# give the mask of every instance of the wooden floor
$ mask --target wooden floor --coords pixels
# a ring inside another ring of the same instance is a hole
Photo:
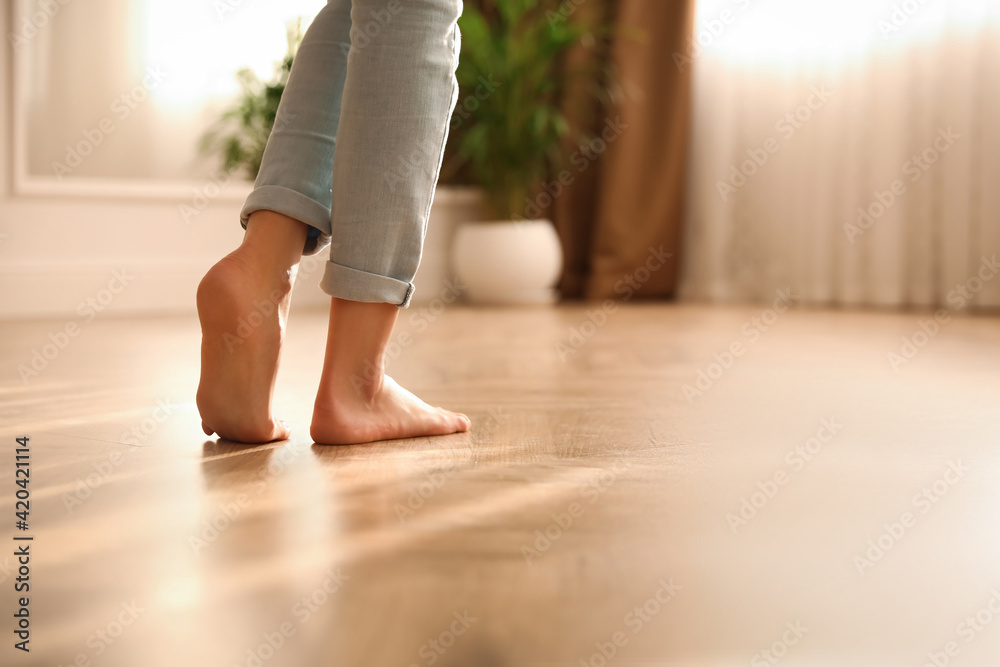
[[[294,312],[276,403],[295,431],[292,441],[249,448],[205,438],[194,405],[199,337],[194,318],[93,320],[25,384],[17,373],[65,322],[0,324],[3,544],[0,550],[2,664],[162,666],[301,665],[387,666],[814,665],[995,665],[1000,655],[1000,318],[953,317],[895,370],[889,362],[927,315],[791,311],[773,319],[760,308],[628,305],[602,319],[591,306],[526,309],[407,311],[401,321],[411,337],[390,366],[393,376],[428,400],[471,415],[471,434],[335,448],[312,445],[307,429],[325,336],[323,313]],[[14,533],[31,535],[31,654],[13,650]],[[31,437],[30,529],[14,531],[14,437]]]

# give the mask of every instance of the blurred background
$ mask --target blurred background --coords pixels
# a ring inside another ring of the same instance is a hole
[[[620,664],[747,665],[788,665],[943,665],[959,654],[965,665],[996,664],[999,534],[1000,332],[1000,0],[466,0],[457,104],[411,307],[385,352],[393,376],[430,402],[466,412],[476,425],[469,434],[349,447],[315,446],[308,431],[325,337],[322,253],[302,260],[292,315],[274,409],[294,427],[291,441],[250,448],[203,435],[194,398],[199,366],[194,292],[206,270],[242,240],[238,214],[258,167],[301,37],[323,0],[3,0],[0,8],[0,352],[8,373],[0,388],[0,430],[32,437],[35,652],[15,664],[103,664],[262,665],[290,623],[298,637],[271,665],[324,664],[313,652],[346,665],[589,665]],[[148,609],[106,656],[94,631],[123,631],[123,604]],[[384,37],[385,13],[361,18],[352,36],[360,45]],[[438,153],[405,147],[386,187]],[[557,307],[448,308],[459,297],[476,304],[564,304]],[[483,620],[456,642],[455,615],[465,611]],[[301,622],[293,604],[333,600]],[[263,311],[258,303],[236,328],[239,342]],[[18,572],[13,550],[0,563],[0,583]],[[439,637],[448,657],[428,652]]]
[[[771,300],[776,290],[790,289],[800,301],[818,305],[899,308],[945,306],[953,289],[975,277],[965,306],[972,310],[1000,307],[1000,281],[983,280],[1000,240],[1000,0],[681,0],[666,2],[635,0],[466,0],[460,95],[415,299],[435,298],[476,245],[472,234],[456,249],[462,228],[484,220],[551,220],[559,243],[519,223],[511,240],[486,244],[513,248],[514,258],[498,256],[496,266],[556,283],[561,298],[633,298],[736,302]],[[299,37],[323,0],[88,0],[84,2],[5,1],[0,20],[7,43],[0,68],[2,162],[0,166],[0,318],[70,316],[119,269],[135,276],[106,309],[118,313],[194,312],[194,288],[207,267],[239,242],[238,211],[249,187]],[[527,284],[511,295],[468,274],[459,280],[484,302],[531,301]],[[621,284],[647,261],[653,248],[670,259],[633,290]],[[315,275],[299,282],[299,303],[323,303]],[[495,135],[515,127],[516,145],[499,145]],[[376,23],[361,28],[377,36]]]

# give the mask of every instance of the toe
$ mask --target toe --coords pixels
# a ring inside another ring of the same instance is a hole
[[[272,441],[284,440],[288,439],[291,434],[290,426],[283,420],[277,420],[274,422],[273,435]]]
[[[445,423],[452,430],[449,432],[465,432],[471,429],[471,421],[466,415],[438,408],[440,412],[445,418]]]
[[[202,427],[205,434],[210,436],[214,434],[214,430],[212,430],[203,420],[202,425]]]

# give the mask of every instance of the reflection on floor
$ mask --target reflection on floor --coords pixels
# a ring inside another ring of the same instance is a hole
[[[307,430],[325,336],[323,314],[294,312],[278,393],[279,412],[296,430],[292,441],[251,448],[204,438],[193,403],[199,334],[192,318],[94,320],[60,349],[46,347],[65,322],[2,324],[2,506],[8,510],[1,564],[5,665],[344,665],[373,666],[639,665],[921,665],[935,658],[985,666],[1000,650],[1000,319],[954,317],[931,336],[920,335],[923,316],[633,304],[609,314],[592,305],[531,309],[411,309],[400,320],[412,338],[392,354],[391,373],[420,396],[472,416],[472,434],[336,448],[312,445]],[[11,533],[31,534],[31,654],[12,649],[15,560]],[[30,530],[14,531],[14,438],[31,436]],[[24,374],[37,350],[43,357],[36,375]]]

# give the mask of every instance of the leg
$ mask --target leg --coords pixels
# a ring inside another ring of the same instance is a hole
[[[311,24],[296,56],[254,188],[240,216],[247,231],[242,245],[212,268],[199,286],[197,302],[202,329],[202,371],[197,398],[205,432],[244,442],[264,442],[289,437],[288,427],[272,417],[271,404],[295,268],[303,252],[314,252],[329,240],[333,157],[350,37],[350,0],[331,0]]]
[[[297,52],[265,151],[253,192],[248,196],[240,215],[245,227],[253,211],[272,210],[311,226],[304,254],[313,254],[329,243],[332,199],[331,182],[350,42],[351,18],[351,0],[330,0],[312,22]]]
[[[465,416],[430,407],[400,387],[383,372],[384,355],[400,306],[407,306],[412,292],[412,280],[419,263],[425,230],[457,90],[454,73],[457,64],[459,0],[412,0],[403,3],[386,0],[353,0],[353,39],[343,97],[334,170],[332,233],[335,239],[322,288],[333,297],[324,370],[314,410],[311,434],[318,443],[339,444],[467,431],[471,423]]]

